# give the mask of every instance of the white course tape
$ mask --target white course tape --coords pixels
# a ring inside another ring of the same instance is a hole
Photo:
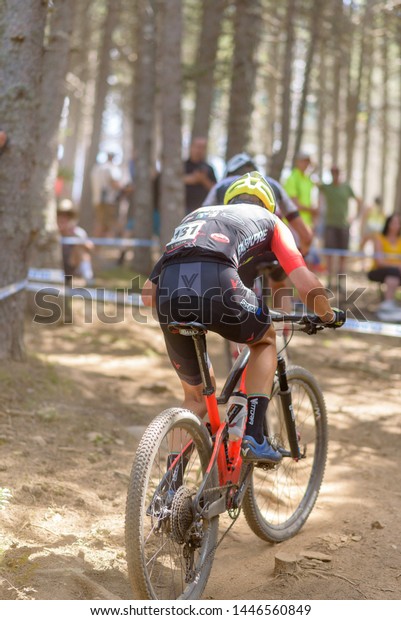
[[[55,285],[48,286],[38,282],[29,282],[27,285],[27,290],[34,292],[41,292],[42,294],[58,296],[60,294],[65,297],[75,297],[87,299],[96,302],[103,302],[128,305],[139,307],[144,306],[141,297],[138,293],[129,294],[118,291],[80,287],[70,288],[72,287],[63,287]]]
[[[386,336],[399,337],[401,336],[401,324],[393,323],[387,323],[371,321],[358,321],[354,319],[347,319],[344,325],[341,329],[341,332],[346,331]]]
[[[42,282],[54,282],[59,283],[57,282],[64,283],[64,271],[61,269],[56,269],[30,268],[28,272],[28,276],[29,280],[38,280]]]
[[[27,284],[27,280],[26,279],[19,282],[0,288],[0,300],[6,299],[7,298],[25,289],[26,289]]]
[[[144,239],[131,239],[127,238],[123,239],[119,238],[93,238],[65,237],[61,237],[61,243],[65,245],[81,245],[89,241],[93,243],[93,245],[125,248],[140,247],[156,247],[160,244],[157,241]]]
[[[361,258],[372,259],[379,258],[383,259],[384,253],[368,254],[364,252],[326,248],[321,248],[311,247],[311,253],[315,252],[316,254],[324,256],[340,256],[354,258]],[[385,258],[392,258],[401,259],[401,255],[389,253],[385,253]]]

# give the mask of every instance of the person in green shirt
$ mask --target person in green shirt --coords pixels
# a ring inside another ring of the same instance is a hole
[[[346,182],[341,180],[341,176],[340,169],[335,165],[331,167],[332,183],[328,184],[320,184],[319,189],[325,200],[326,205],[325,220],[324,245],[326,249],[343,250],[348,250],[349,242],[349,230],[350,226],[349,213],[349,199],[355,199],[358,204],[358,212],[360,212],[362,207],[362,202],[360,198],[356,197],[350,185]],[[334,271],[334,256],[327,255],[328,287],[331,288]],[[337,274],[341,274],[345,273],[346,256],[339,256]]]
[[[312,205],[312,192],[314,184],[307,172],[307,170],[311,163],[310,156],[304,152],[298,152],[295,157],[295,165],[289,176],[283,185],[287,193],[297,206],[302,218],[307,225],[312,228],[319,211]]]

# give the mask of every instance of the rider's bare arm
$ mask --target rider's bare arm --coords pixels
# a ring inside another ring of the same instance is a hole
[[[322,319],[322,321],[327,322],[334,320],[335,316],[328,301],[324,286],[316,276],[306,267],[298,267],[289,274],[290,279],[297,290],[302,301],[308,308],[311,311]]]
[[[300,296],[302,301],[309,309],[320,317],[325,322],[329,322],[336,317],[330,307],[324,287],[320,281],[306,266],[301,254],[296,246],[294,238],[289,229],[281,221],[277,219],[274,233],[272,241],[272,249],[280,264],[283,268],[296,288]]]
[[[304,221],[301,217],[297,217],[289,222],[291,227],[298,234],[302,253],[305,255],[309,250],[313,237],[311,229],[306,225]]]

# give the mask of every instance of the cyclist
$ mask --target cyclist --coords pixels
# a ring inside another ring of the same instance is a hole
[[[266,180],[273,189],[276,201],[276,215],[288,223],[297,241],[298,246],[304,256],[308,252],[313,238],[312,231],[300,216],[300,212],[295,204],[278,181],[266,175]],[[226,164],[225,177],[210,190],[202,205],[209,206],[223,203],[225,192],[232,183],[245,173],[255,171],[256,166],[250,155],[244,152],[233,156]],[[269,283],[271,287],[273,298],[273,307],[287,312],[291,312],[291,300],[286,295],[286,275],[280,264],[278,266],[269,268]],[[240,276],[245,285],[251,288],[262,267],[261,263],[274,262],[276,258],[273,254],[269,256],[262,256],[259,262],[255,260],[240,268]]]
[[[244,285],[237,272],[242,265],[272,251],[296,288],[303,302],[325,322],[339,326],[344,322],[340,311],[331,309],[323,286],[315,275],[309,271],[289,229],[275,214],[276,202],[273,190],[259,172],[252,172],[244,175],[232,183],[226,192],[223,206],[202,207],[188,215],[177,228],[143,289],[143,300],[146,306],[155,305],[170,359],[181,381],[184,392],[184,406],[202,417],[207,413],[199,368],[192,339],[179,334],[171,334],[166,326],[172,321],[197,321],[226,338],[239,343],[246,343],[250,349],[250,356],[246,377],[246,390],[248,398],[248,415],[242,447],[244,461],[267,463],[276,463],[282,459],[281,453],[270,445],[262,430],[270,396],[277,362],[274,329],[269,317],[269,310],[253,291]]]

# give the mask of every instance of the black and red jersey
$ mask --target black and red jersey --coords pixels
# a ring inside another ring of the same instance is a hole
[[[294,268],[306,265],[296,245],[291,231],[273,214],[266,209],[257,205],[243,204],[203,207],[187,215],[175,230],[171,241],[167,244],[163,255],[153,270],[150,278],[153,282],[165,265],[183,261],[199,260],[200,259],[228,263],[238,270],[242,266],[263,256],[269,257],[273,252],[280,264],[288,275]]]

